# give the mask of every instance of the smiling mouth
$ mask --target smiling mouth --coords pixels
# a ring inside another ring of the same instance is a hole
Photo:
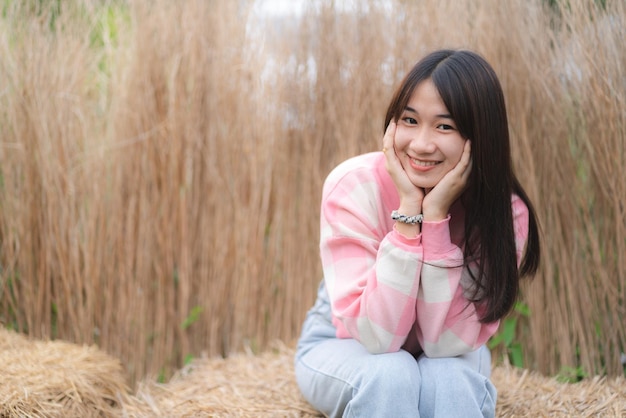
[[[412,161],[414,165],[422,167],[429,167],[437,165],[441,163],[441,161],[429,161],[419,160],[412,158],[411,157],[411,161]]]

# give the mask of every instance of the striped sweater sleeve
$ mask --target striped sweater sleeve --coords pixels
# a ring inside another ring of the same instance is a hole
[[[484,324],[479,321],[481,313],[475,304],[469,302],[466,296],[472,287],[472,281],[467,267],[462,267],[463,255],[462,250],[450,241],[450,216],[445,221],[424,223],[422,230],[422,242],[424,249],[424,264],[421,272],[416,311],[417,325],[416,329],[418,340],[426,355],[430,357],[442,357],[457,356],[476,349],[485,343],[498,329],[499,321]],[[512,196],[512,204],[517,260],[519,266],[528,234],[528,209],[518,196]]]
[[[416,304],[421,266],[422,249],[419,244],[420,238],[407,239],[394,231],[390,231],[381,209],[377,182],[352,172],[336,183],[327,181],[321,211],[321,237],[320,246],[323,272],[331,303],[338,338],[353,338],[359,341],[372,353],[378,353],[398,351],[404,343],[415,321],[416,313]]]

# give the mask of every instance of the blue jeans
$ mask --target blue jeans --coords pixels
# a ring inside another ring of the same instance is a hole
[[[337,339],[330,318],[330,307],[326,290],[322,282],[315,306],[308,312],[295,355],[295,372],[298,385],[305,399],[318,410],[330,417],[423,417],[468,417],[495,417],[496,391],[490,380],[491,357],[488,349],[484,346],[477,350],[459,357],[443,358],[429,358],[423,355],[417,358],[403,350],[393,353],[372,355],[355,339]]]

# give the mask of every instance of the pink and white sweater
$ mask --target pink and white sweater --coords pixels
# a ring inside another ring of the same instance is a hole
[[[323,189],[320,246],[324,278],[330,300],[333,323],[337,330],[337,338],[353,338],[359,341],[372,353],[395,352],[402,348],[417,356],[423,352],[430,357],[457,356],[476,349],[485,343],[497,330],[499,322],[483,324],[479,321],[479,308],[465,297],[472,283],[467,268],[463,266],[463,250],[461,246],[464,222],[463,208],[458,202],[453,205],[447,219],[437,222],[423,222],[421,234],[413,238],[404,237],[395,229],[389,213],[399,207],[399,197],[395,186],[385,167],[384,155],[378,152],[357,156],[338,165],[327,177]],[[520,198],[513,194],[512,204],[518,263],[521,258],[528,234],[528,209]]]

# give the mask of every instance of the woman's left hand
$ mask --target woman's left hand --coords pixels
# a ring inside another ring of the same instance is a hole
[[[471,145],[470,140],[466,140],[461,158],[457,165],[440,180],[438,184],[427,193],[423,200],[422,209],[425,221],[436,221],[444,219],[448,216],[449,209],[453,202],[458,199],[466,187],[470,172],[472,167],[471,156]]]

